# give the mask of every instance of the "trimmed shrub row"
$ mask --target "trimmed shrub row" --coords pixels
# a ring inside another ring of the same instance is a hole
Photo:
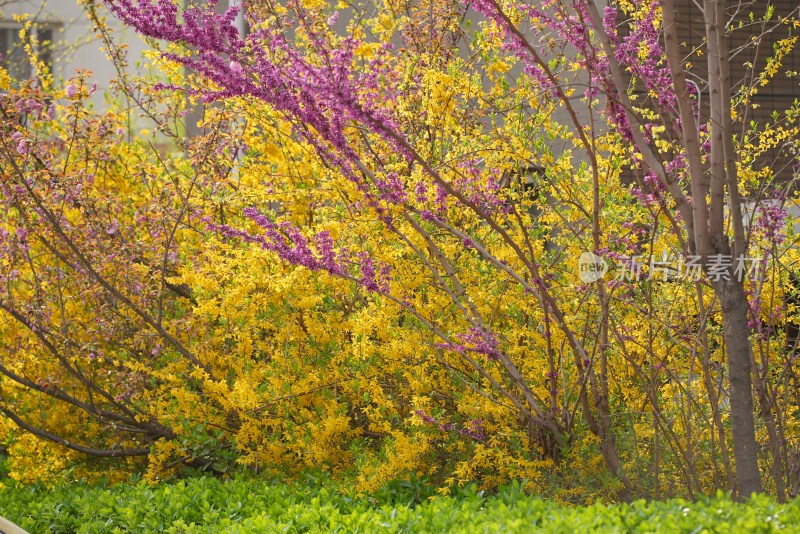
[[[33,533],[79,533],[164,532],[168,533],[351,532],[548,532],[562,533],[593,532],[710,532],[729,533],[800,532],[800,500],[778,505],[771,497],[758,496],[745,503],[736,503],[723,494],[694,503],[678,499],[661,502],[638,501],[628,504],[569,507],[526,495],[517,484],[488,497],[471,487],[452,497],[434,497],[417,502],[405,495],[384,494],[378,498],[345,496],[317,483],[302,486],[241,479],[222,481],[210,478],[196,478],[151,486],[144,482],[108,487],[95,487],[78,484],[51,489],[40,486],[12,487],[0,491],[0,514]]]

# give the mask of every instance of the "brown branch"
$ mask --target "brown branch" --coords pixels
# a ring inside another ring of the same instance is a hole
[[[5,407],[0,407],[0,412],[11,420],[18,426],[24,430],[38,437],[61,445],[69,449],[92,456],[113,458],[139,456],[147,456],[150,452],[150,448],[108,449],[98,449],[75,443],[52,433],[29,424]]]

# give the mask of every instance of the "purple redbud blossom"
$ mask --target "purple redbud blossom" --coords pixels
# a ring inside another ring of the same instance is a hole
[[[429,222],[433,222],[437,220],[437,217],[429,210],[422,210],[420,213],[421,218],[425,221]]]
[[[43,104],[38,100],[33,98],[28,98],[25,102],[24,106],[30,113],[36,116],[41,116],[43,108]]]
[[[239,62],[235,60],[231,60],[229,64],[229,67],[232,73],[236,75],[241,75],[245,72],[242,66]]]
[[[453,351],[460,354],[464,354],[471,352],[481,354],[487,357],[491,362],[500,359],[502,354],[499,348],[499,343],[494,333],[486,329],[474,327],[465,334],[456,335],[456,337],[461,343],[457,344],[451,343],[445,343],[439,344],[440,348]]]
[[[65,88],[65,93],[68,99],[69,98],[73,98],[76,94],[78,90],[78,89],[75,85],[70,83]]]
[[[376,276],[374,264],[372,258],[365,252],[359,253],[359,266],[361,275],[360,282],[368,291],[376,291],[380,289],[376,281]]]
[[[115,218],[105,229],[105,233],[110,236],[117,234],[119,227],[117,222]]]
[[[483,427],[483,421],[479,419],[475,419],[469,421],[467,425],[458,431],[458,433],[479,442],[484,442],[486,439],[485,431]]]
[[[415,187],[415,194],[417,202],[421,203],[425,203],[429,201],[428,192],[428,188],[426,183],[419,181]]]
[[[385,264],[380,267],[378,278],[379,280],[379,287],[383,292],[388,293],[390,292],[390,288],[391,274],[392,270],[391,266]]]
[[[17,152],[21,155],[26,155],[29,151],[29,147],[26,141],[27,140],[22,139],[17,143],[16,148]]]
[[[604,16],[603,21],[604,28],[606,32],[611,38],[613,42],[616,42],[617,36],[616,22],[617,14],[617,9],[611,6],[606,6],[603,11]]]
[[[421,418],[424,422],[431,424],[435,424],[436,420],[431,416],[421,409],[415,410],[415,414]]]
[[[470,420],[466,425],[461,428],[457,428],[455,424],[449,422],[447,423],[438,422],[434,417],[430,415],[424,410],[418,409],[413,413],[421,418],[424,423],[438,428],[441,432],[448,433],[452,432],[479,442],[484,442],[486,439],[485,431],[483,427],[483,421],[479,419]]]
[[[759,203],[756,215],[754,227],[754,231],[765,238],[771,243],[780,244],[786,239],[786,228],[787,212],[780,199],[776,199]]]
[[[396,204],[401,204],[405,202],[408,196],[405,190],[404,184],[397,173],[392,172],[388,174],[386,180],[377,180],[376,184],[380,194],[380,198],[389,202]]]
[[[324,231],[317,234],[315,238],[315,245],[320,257],[319,263],[322,269],[336,275],[341,274],[343,270],[337,259],[333,244],[333,240],[328,231]]]
[[[311,242],[293,225],[288,222],[276,223],[253,208],[246,208],[243,213],[265,231],[262,235],[257,235],[225,225],[215,225],[209,220],[205,221],[209,229],[222,233],[225,237],[259,245],[264,249],[275,253],[283,260],[290,264],[304,267],[314,271],[321,270],[340,276],[346,273],[346,266],[351,262],[350,253],[345,249],[335,250],[333,239],[328,231],[318,232]],[[361,284],[371,292],[381,289],[375,279],[375,270],[371,259],[363,252],[359,257],[361,272]],[[380,275],[388,277],[388,271],[382,267]]]
[[[213,9],[213,5],[207,3],[205,8],[197,7],[189,7],[182,12],[182,24],[178,22],[179,17],[178,6],[171,0],[107,0],[106,3],[110,10],[124,23],[135,28],[146,36],[175,42],[182,41],[198,49],[226,53],[232,50],[237,50],[243,46],[235,22],[239,7],[230,8],[223,14],[218,14]]]
[[[190,7],[180,12],[173,0],[106,0],[106,4],[118,18],[146,36],[187,45],[196,51],[191,57],[167,52],[166,57],[211,80],[222,89],[197,91],[204,102],[245,95],[267,103],[294,123],[293,134],[311,145],[326,165],[339,169],[344,176],[354,182],[365,197],[366,204],[375,210],[380,219],[385,217],[385,209],[377,204],[378,199],[394,202],[405,201],[406,194],[399,179],[390,178],[378,186],[378,198],[365,182],[363,174],[355,170],[364,167],[345,132],[354,123],[362,124],[385,139],[402,158],[410,159],[409,142],[394,122],[392,107],[384,105],[398,94],[385,80],[395,76],[386,58],[392,46],[386,43],[359,71],[354,68],[355,52],[362,42],[349,36],[325,53],[322,60],[309,59],[275,28],[264,27],[254,30],[246,38],[251,50],[247,72],[235,59],[245,44],[236,27],[236,7],[220,14],[210,5]],[[324,46],[326,37],[302,19],[298,20],[313,42]]]
[[[448,193],[442,185],[436,184],[436,196],[434,201],[437,207],[437,213],[442,216],[447,210]]]

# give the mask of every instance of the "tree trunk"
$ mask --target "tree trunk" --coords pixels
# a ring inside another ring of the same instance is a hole
[[[763,491],[758,464],[758,450],[755,436],[754,407],[752,389],[750,331],[747,318],[748,304],[742,283],[734,280],[728,281],[721,280],[713,284],[721,303],[730,387],[730,415],[735,465],[739,498],[746,498]]]

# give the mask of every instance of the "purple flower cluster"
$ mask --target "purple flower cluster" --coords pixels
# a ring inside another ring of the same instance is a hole
[[[341,252],[337,254],[334,250],[334,244],[329,232],[325,231],[319,233],[315,236],[312,249],[312,243],[294,226],[288,222],[277,223],[253,208],[246,208],[243,213],[265,231],[262,235],[257,235],[226,225],[207,224],[210,229],[221,232],[226,237],[260,245],[264,249],[274,252],[283,260],[293,265],[302,266],[312,270],[323,270],[335,275],[341,275],[346,271],[347,255]]]
[[[465,425],[459,428],[452,423],[442,423],[438,421],[424,410],[419,409],[414,412],[423,422],[429,425],[437,427],[441,431],[447,433],[453,432],[481,443],[486,442],[486,435],[482,420],[478,419],[469,420]]]
[[[616,60],[622,65],[628,68],[647,89],[656,95],[658,108],[674,114],[677,108],[677,99],[672,89],[672,80],[668,68],[663,59],[664,50],[661,44],[661,30],[659,12],[661,3],[657,2],[646,3],[639,0],[634,2],[635,8],[645,6],[647,10],[645,17],[632,25],[631,30],[622,37],[619,36],[616,27],[617,12],[615,8],[609,6],[604,9],[604,28],[614,46]]]
[[[362,42],[352,38],[332,40],[329,27],[320,28],[313,23],[300,2],[288,2],[296,17],[295,24],[304,30],[311,44],[305,53],[289,42],[279,26],[292,24],[287,15],[271,26],[261,26],[244,39],[240,37],[235,24],[238,8],[229,9],[222,15],[213,8],[217,2],[213,0],[204,7],[186,8],[181,14],[174,0],[107,0],[106,4],[118,18],[141,33],[154,38],[191,46],[195,50],[191,55],[165,54],[169,58],[212,80],[221,90],[193,89],[205,102],[237,96],[251,96],[270,105],[292,122],[295,136],[311,144],[326,164],[338,169],[356,185],[381,218],[388,217],[386,210],[379,205],[379,200],[395,203],[406,201],[407,195],[403,182],[395,174],[376,184],[378,195],[374,195],[369,185],[355,169],[363,168],[363,164],[351,146],[345,131],[354,123],[362,124],[393,146],[399,155],[410,159],[407,141],[397,127],[390,111],[396,84],[382,83],[394,75],[386,63],[392,45],[382,45],[366,63],[355,55]],[[329,26],[336,22],[333,16]]]
[[[135,28],[144,35],[173,42],[182,42],[200,50],[227,53],[241,49],[244,45],[234,22],[239,12],[239,7],[231,7],[223,14],[218,14],[214,9],[218,1],[212,0],[207,3],[207,8],[189,7],[182,12],[183,24],[178,23],[179,13],[178,6],[171,0],[105,0],[106,4],[113,14],[126,24]]]
[[[753,229],[755,233],[767,239],[769,243],[779,245],[786,239],[786,231],[787,211],[783,204],[783,199],[777,198],[760,202],[758,205]]]
[[[495,361],[501,359],[502,353],[499,348],[499,343],[495,334],[487,329],[478,327],[474,327],[465,334],[460,334],[456,336],[460,343],[442,343],[438,346],[443,349],[453,351],[460,354],[475,353],[484,355],[491,361]]]
[[[363,287],[370,291],[378,291],[379,286],[376,280],[376,275],[374,263],[369,254],[365,252],[358,253],[359,264],[359,268],[361,276],[359,281]]]
[[[402,180],[397,173],[392,172],[388,174],[385,180],[377,180],[376,185],[379,191],[379,195],[381,199],[395,204],[403,204],[408,198],[408,194],[406,191]]]
[[[500,181],[490,177],[502,175],[499,171],[493,170],[488,180],[484,177],[478,160],[469,158],[459,162],[457,167],[461,172],[452,185],[472,203],[488,213],[510,213],[510,207],[506,199],[500,194],[501,186]]]
[[[355,258],[357,265],[358,275],[352,276],[350,270],[352,256],[344,248],[336,252],[333,238],[328,231],[318,232],[310,242],[298,228],[288,222],[277,223],[254,208],[246,208],[243,213],[265,231],[263,234],[255,234],[226,225],[218,225],[206,221],[209,230],[220,232],[225,237],[259,245],[264,249],[275,253],[284,261],[290,264],[303,267],[313,271],[321,270],[337,276],[343,276],[353,279],[370,292],[389,292],[392,270],[389,265],[383,264],[376,268],[375,262],[368,252],[364,251],[358,253]]]
[[[425,203],[429,201],[428,191],[428,187],[426,183],[421,180],[415,187],[415,198],[417,202],[421,203]]]

